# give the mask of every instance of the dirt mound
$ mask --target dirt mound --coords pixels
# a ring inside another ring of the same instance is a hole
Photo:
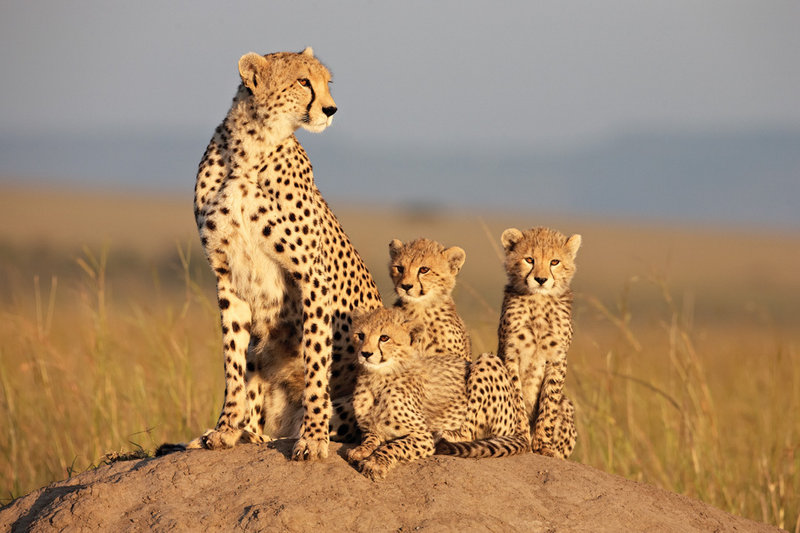
[[[345,446],[332,444],[328,460],[306,464],[287,461],[292,442],[277,442],[274,447],[245,445],[226,451],[193,450],[163,457],[113,463],[42,488],[0,510],[0,531],[37,531],[69,528],[107,531],[133,529],[224,530],[240,529],[264,531],[523,531],[616,531],[780,531],[772,527],[737,517],[689,498],[598,471],[590,467],[531,454],[501,459],[469,460],[438,456],[396,468],[384,482],[374,483],[361,476],[344,459]]]

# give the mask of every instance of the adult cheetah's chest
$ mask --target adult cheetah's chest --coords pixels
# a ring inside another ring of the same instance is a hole
[[[311,171],[304,154],[292,145],[285,147],[281,145],[272,152],[237,161],[227,178],[220,184],[218,193],[204,206],[200,232],[207,250],[221,250],[225,255],[233,289],[237,295],[249,303],[254,312],[281,302],[288,293],[297,289],[293,273],[285,263],[301,268],[301,263],[311,263],[314,253],[312,245],[317,241],[312,236],[317,226],[312,219],[320,200],[311,180]]]

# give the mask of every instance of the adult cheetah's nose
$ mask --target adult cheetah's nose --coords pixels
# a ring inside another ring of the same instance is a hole
[[[412,284],[400,284],[401,288],[406,291],[410,290],[413,286]]]
[[[536,277],[534,277],[535,281],[540,285],[544,285],[548,280],[548,278]]]
[[[328,117],[330,117],[334,114],[335,114],[338,108],[335,106],[327,106],[322,108],[323,113]]]
[[[374,352],[369,352],[363,351],[361,352],[361,356],[367,359],[374,354],[372,353]]]

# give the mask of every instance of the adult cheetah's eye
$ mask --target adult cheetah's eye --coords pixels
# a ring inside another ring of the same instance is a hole
[[[300,85],[304,87],[308,87],[310,85],[310,81],[308,79],[304,78],[301,78],[297,80]]]
[[[425,274],[429,272],[430,270],[430,268],[428,267],[424,267],[424,266],[419,268],[419,273],[421,274]]]
[[[389,340],[389,336],[384,334],[379,337],[380,342],[385,342]]]
[[[530,257],[527,257],[523,260],[529,264],[534,264],[534,258]]]
[[[561,262],[557,259],[554,259],[550,261],[551,266],[555,266],[559,264]]]

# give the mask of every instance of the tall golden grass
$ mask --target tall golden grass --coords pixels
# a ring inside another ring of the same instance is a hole
[[[634,261],[632,252],[612,243],[631,238],[615,226],[606,233],[587,222],[576,281],[575,338],[570,352],[567,391],[576,404],[579,442],[572,460],[694,497],[734,513],[800,533],[800,362],[794,325],[798,294],[768,289],[759,297],[742,296],[746,280],[730,295],[723,286],[735,287],[739,274],[705,274],[708,252],[690,265],[704,281],[694,286],[679,276],[666,280],[666,266],[652,253]],[[224,388],[214,284],[193,236],[188,235],[167,254],[129,250],[121,243],[30,247],[10,240],[0,241],[3,260],[0,282],[0,416],[5,427],[0,436],[0,497],[4,502],[100,463],[108,452],[145,454],[162,442],[192,438],[214,424]],[[455,297],[470,328],[476,350],[494,350],[503,275],[493,240],[504,226],[542,223],[493,219],[484,224],[471,217],[422,218],[383,213],[389,221],[376,225],[354,222],[377,214],[344,211],[343,219],[387,297],[386,246],[391,237],[427,236],[466,247],[469,256]],[[772,279],[781,279],[789,265],[771,264]],[[581,230],[581,221],[562,221],[564,226]],[[613,248],[594,249],[593,240]],[[698,247],[691,247],[691,255],[698,259]]]

